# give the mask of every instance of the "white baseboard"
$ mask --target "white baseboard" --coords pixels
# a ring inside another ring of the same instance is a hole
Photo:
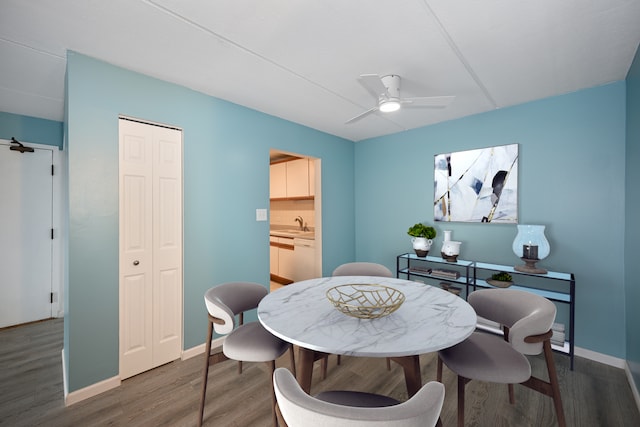
[[[626,361],[623,359],[590,350],[578,347],[575,347],[575,355],[601,363],[622,369],[625,369]]]
[[[64,348],[62,351],[62,361],[63,383],[65,406],[69,406],[107,391],[120,386],[121,382],[119,376],[112,377],[91,385],[82,389],[69,393],[67,379],[65,364]],[[204,343],[181,352],[181,360],[186,360],[199,355],[205,352],[206,346]],[[220,337],[212,341],[212,348],[221,346],[224,341],[224,337]]]
[[[630,368],[626,362],[625,365],[625,370],[628,381],[632,390],[633,395],[637,406],[640,411],[640,392],[638,388],[638,384],[636,384],[632,374]]]
[[[114,376],[116,377],[109,378],[76,391],[69,393],[65,395],[65,406],[69,406],[107,391],[120,386],[121,382],[119,376]]]
[[[107,379],[68,394],[68,387],[64,359],[64,348],[62,354],[63,382],[64,389],[65,405],[68,406],[120,386],[121,381],[118,376]],[[622,359],[579,347],[575,347],[575,355],[589,359],[594,361],[625,370],[629,382],[633,392],[636,403],[640,410],[640,395],[637,386],[634,381],[626,361]],[[205,352],[206,347],[204,343],[182,351],[181,360],[186,360],[197,356]],[[221,346],[224,341],[224,337],[220,337],[212,341],[212,347],[216,347]]]
[[[64,399],[66,400],[68,393],[68,387],[66,371],[65,359],[65,355],[64,348],[61,350],[62,356],[61,355],[62,364],[63,384]]]
[[[186,360],[199,355],[205,352],[206,348],[206,342],[197,346],[193,347],[189,349],[183,350],[181,358],[182,360]],[[224,341],[224,337],[219,337],[219,338],[212,340],[212,348],[221,347]]]

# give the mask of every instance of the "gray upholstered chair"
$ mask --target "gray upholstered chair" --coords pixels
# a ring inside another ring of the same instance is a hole
[[[396,427],[426,427],[439,425],[439,417],[443,404],[445,391],[443,384],[433,381],[428,383],[406,402],[401,403],[389,397],[373,394],[348,391],[325,392],[313,397],[303,391],[289,370],[279,367],[274,373],[273,380],[279,410],[288,427],[325,427],[329,426],[352,427],[369,427],[373,426]]]
[[[393,277],[393,273],[386,267],[380,264],[368,262],[353,262],[349,263],[346,263],[339,266],[333,271],[332,276],[368,276],[389,277]],[[321,356],[321,368],[322,378],[325,379],[327,374],[328,360],[328,355]],[[337,364],[340,365],[341,360],[341,356],[337,355]],[[387,358],[387,369],[390,369],[390,362]]]
[[[202,425],[204,412],[209,366],[218,362],[230,359],[238,361],[239,373],[242,373],[242,361],[251,362],[266,362],[272,375],[275,369],[275,360],[289,350],[291,357],[291,366],[295,373],[294,351],[291,344],[281,340],[270,333],[258,322],[243,323],[243,315],[246,311],[255,309],[268,292],[266,288],[260,284],[247,282],[232,282],[216,286],[208,290],[204,297],[208,315],[208,333],[206,341],[205,364],[198,426]],[[226,335],[222,348],[222,352],[218,349],[211,350],[211,343],[214,331],[221,335]],[[275,395],[273,391],[273,384],[270,380],[271,386],[273,421],[274,427],[278,427],[275,409]]]
[[[503,325],[504,337],[476,331],[463,342],[439,352],[437,368],[437,380],[442,381],[442,362],[458,376],[458,426],[464,426],[464,394],[466,384],[471,380],[508,384],[509,397],[510,403],[514,403],[513,384],[521,384],[553,398],[559,426],[566,426],[550,340],[552,333],[551,328],[556,316],[556,307],[552,302],[543,297],[527,292],[511,289],[482,289],[469,294],[468,301],[479,316]],[[525,355],[537,355],[544,351],[549,378],[548,382],[532,376],[530,363]]]
[[[386,267],[380,264],[367,262],[353,262],[351,263],[342,264],[333,271],[332,276],[370,276],[389,277],[393,277],[393,273]]]

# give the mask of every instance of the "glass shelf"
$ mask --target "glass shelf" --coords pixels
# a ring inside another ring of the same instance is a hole
[[[570,367],[573,371],[574,361],[575,285],[574,275],[570,273],[549,271],[545,274],[537,274],[518,271],[512,266],[459,259],[455,262],[449,262],[438,256],[419,257],[413,253],[405,253],[397,256],[397,277],[405,276],[408,280],[412,277],[421,277],[431,280],[456,284],[461,287],[460,296],[466,299],[469,293],[479,288],[495,288],[486,282],[485,275],[488,279],[492,274],[503,271],[513,275],[515,283],[508,288],[515,289],[532,293],[546,298],[557,303],[569,305],[569,320],[567,338],[563,345],[552,344],[553,350],[570,355]],[[455,278],[430,274],[434,269],[451,270],[457,271],[461,276]],[[499,329],[492,328],[485,325],[478,325],[479,328],[493,332],[502,333]]]

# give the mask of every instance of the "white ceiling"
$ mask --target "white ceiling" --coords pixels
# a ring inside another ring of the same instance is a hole
[[[66,53],[68,49],[316,129],[355,141],[397,132],[625,79],[640,40],[640,0],[184,0],[0,0],[0,111],[62,121],[63,115]],[[446,109],[406,109],[385,115],[375,113],[347,126],[344,122],[376,104],[374,98],[357,82],[359,74],[396,74],[402,77],[401,95],[410,96],[456,95],[455,101]]]

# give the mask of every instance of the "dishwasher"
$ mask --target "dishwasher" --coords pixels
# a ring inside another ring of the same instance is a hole
[[[293,259],[294,263],[293,268],[293,273],[294,277],[292,278],[295,282],[308,279],[315,278],[315,240],[311,239],[295,238],[293,240],[294,250]]]

